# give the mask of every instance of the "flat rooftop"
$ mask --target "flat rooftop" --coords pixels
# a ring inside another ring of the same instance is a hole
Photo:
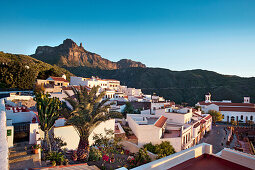
[[[245,167],[240,165],[226,160],[212,155],[206,154],[204,154],[196,158],[191,159],[169,169],[172,170],[211,170],[231,170],[235,169],[242,170],[249,170],[249,168]]]

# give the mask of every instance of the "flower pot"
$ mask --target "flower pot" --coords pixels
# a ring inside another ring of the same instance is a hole
[[[39,149],[34,149],[33,152],[34,150],[34,154],[38,154],[39,153]]]

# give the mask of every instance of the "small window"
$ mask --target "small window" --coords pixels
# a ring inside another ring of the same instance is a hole
[[[243,115],[241,115],[241,120],[243,120]]]
[[[253,116],[250,116],[250,120],[253,121]]]

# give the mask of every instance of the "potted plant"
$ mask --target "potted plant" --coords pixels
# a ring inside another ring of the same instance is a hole
[[[32,147],[34,154],[38,154],[39,152],[40,147],[41,149],[41,145],[40,144],[36,144],[32,146]]]

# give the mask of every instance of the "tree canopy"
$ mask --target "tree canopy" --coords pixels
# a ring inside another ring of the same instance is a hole
[[[208,113],[209,114],[212,116],[212,121],[213,119],[214,125],[217,121],[221,121],[223,118],[222,114],[218,111],[214,110],[209,110]]]

